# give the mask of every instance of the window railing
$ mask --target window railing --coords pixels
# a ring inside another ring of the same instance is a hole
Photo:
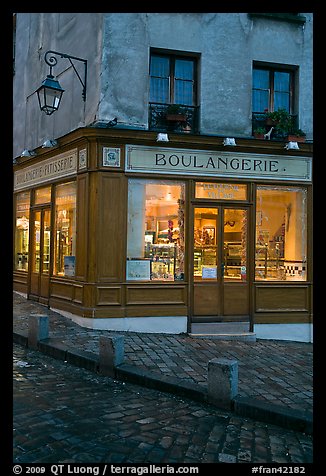
[[[199,107],[195,106],[181,105],[176,105],[157,103],[149,103],[149,130],[153,131],[164,132],[189,133],[194,134],[198,134],[198,117]]]

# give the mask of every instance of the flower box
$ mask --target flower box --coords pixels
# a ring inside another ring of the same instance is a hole
[[[186,122],[186,118],[187,119],[185,114],[166,114],[166,120],[173,122]]]
[[[298,142],[302,143],[305,142],[306,138],[305,136],[292,135],[288,135],[287,138],[288,141],[291,142]]]

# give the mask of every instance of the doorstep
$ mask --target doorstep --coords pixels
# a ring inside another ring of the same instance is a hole
[[[225,340],[237,340],[255,342],[256,340],[256,334],[249,331],[249,322],[206,322],[198,323],[191,323],[191,330],[189,333],[189,337],[200,338],[205,338]]]

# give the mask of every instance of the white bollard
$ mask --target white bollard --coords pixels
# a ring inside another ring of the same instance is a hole
[[[208,361],[208,401],[216,406],[227,409],[232,409],[232,400],[238,393],[238,361],[224,358],[216,358]]]

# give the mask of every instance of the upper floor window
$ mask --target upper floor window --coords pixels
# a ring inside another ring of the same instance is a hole
[[[166,104],[178,104],[190,106],[194,106],[196,102],[196,62],[194,58],[172,55],[156,54],[151,54],[150,63],[150,102]]]
[[[293,101],[294,93],[293,89],[294,85],[293,71],[280,69],[260,67],[254,67],[253,72],[252,106],[253,113],[262,113],[268,111],[275,111],[279,109],[285,109],[288,113],[293,114]]]

